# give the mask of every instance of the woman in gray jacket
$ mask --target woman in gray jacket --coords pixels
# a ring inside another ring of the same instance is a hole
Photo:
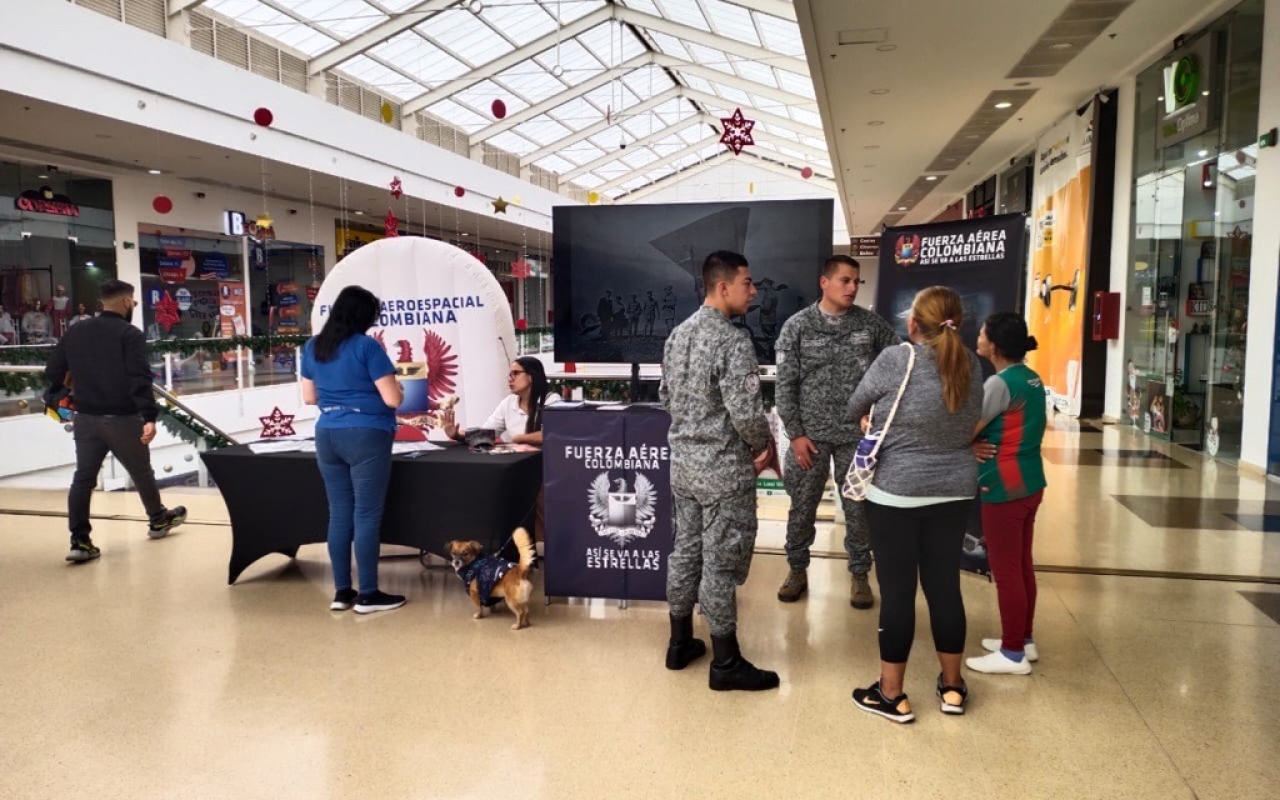
[[[977,492],[977,465],[970,448],[973,431],[981,415],[983,388],[980,361],[961,341],[962,305],[959,295],[948,287],[934,286],[917,293],[908,320],[909,345],[885,349],[871,366],[849,403],[854,419],[864,419],[874,409],[874,424],[878,430],[887,418],[905,376],[907,382],[896,413],[878,453],[878,461],[865,502],[881,596],[879,644],[881,660],[880,679],[865,689],[855,689],[852,697],[859,708],[902,724],[915,719],[902,685],[915,629],[915,601],[917,578],[925,591],[936,650],[942,669],[936,688],[943,713],[963,714],[968,692],[960,673],[967,627],[959,579],[962,544],[971,504]],[[914,348],[914,364],[908,376],[909,348]]]

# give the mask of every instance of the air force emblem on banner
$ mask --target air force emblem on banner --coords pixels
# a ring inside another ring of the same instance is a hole
[[[602,472],[592,482],[589,492],[589,516],[592,527],[599,536],[611,539],[620,546],[624,546],[632,540],[646,538],[652,531],[656,522],[655,507],[655,491],[652,482],[640,472],[635,473],[634,491],[628,491],[625,479],[617,478],[611,482],[607,472]]]

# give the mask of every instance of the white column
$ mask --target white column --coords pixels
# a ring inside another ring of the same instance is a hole
[[[1128,276],[1131,268],[1130,257],[1132,234],[1131,206],[1134,180],[1133,164],[1135,125],[1136,76],[1128,76],[1118,85],[1114,199],[1110,264],[1110,291],[1121,293],[1120,338],[1107,344],[1106,385],[1104,399],[1104,418],[1117,420],[1122,417],[1126,380],[1125,347],[1124,343]]]
[[[1240,465],[1262,471],[1266,468],[1271,427],[1271,393],[1276,330],[1277,289],[1280,284],[1280,228],[1274,222],[1280,218],[1280,147],[1260,150],[1257,163],[1249,301],[1243,410],[1243,441]],[[1264,24],[1259,116],[1259,130],[1264,131],[1280,125],[1280,0],[1266,0]]]
[[[137,301],[143,302],[140,260],[139,221],[142,208],[142,187],[130,178],[115,178],[112,182],[114,225],[117,277],[135,287]],[[133,316],[133,325],[144,331],[143,315],[140,308]],[[131,246],[126,249],[126,242]]]

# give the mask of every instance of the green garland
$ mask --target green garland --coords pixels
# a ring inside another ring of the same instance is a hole
[[[46,385],[43,372],[32,372],[22,373],[0,372],[0,386],[6,396],[22,394],[30,390],[36,391],[38,393],[43,391]]]
[[[184,339],[162,340],[150,343],[150,349],[153,354],[177,353],[183,356],[190,356],[198,352],[212,352],[223,353],[242,348],[257,351],[264,351],[281,347],[301,347],[310,337],[306,335],[279,335],[275,336],[241,336],[226,338],[204,339]]]
[[[215,450],[235,444],[230,439],[209,429],[181,409],[170,405],[162,400],[159,404],[160,414],[159,419],[164,428],[171,434],[191,444],[196,444],[199,439],[203,439],[210,450]]]

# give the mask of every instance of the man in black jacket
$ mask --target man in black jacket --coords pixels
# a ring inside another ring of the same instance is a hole
[[[58,342],[45,369],[53,392],[73,385],[75,401],[74,434],[77,464],[68,499],[71,548],[66,561],[83,562],[99,558],[100,550],[91,542],[90,503],[102,463],[109,452],[117,458],[131,476],[150,518],[149,537],[162,538],[186,519],[186,509],[180,506],[168,511],[162,503],[150,460],[149,445],[156,435],[157,408],[152,391],[152,378],[144,335],[130,323],[135,304],[133,286],[121,280],[108,280],[99,287],[103,314],[77,324]]]

